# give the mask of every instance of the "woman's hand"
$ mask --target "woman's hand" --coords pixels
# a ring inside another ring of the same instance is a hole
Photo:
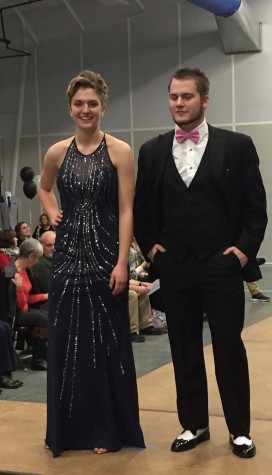
[[[150,284],[149,283],[141,282],[139,284],[134,290],[139,293],[143,293],[148,294],[149,292],[149,288]],[[149,285],[146,285],[147,284]]]
[[[59,225],[62,220],[63,216],[63,211],[60,209],[55,216],[51,216],[49,217],[52,225],[54,227],[52,228],[56,228]]]
[[[132,279],[129,282],[129,289],[132,290],[136,291],[138,293],[145,294],[143,293],[147,294],[149,293],[150,285],[152,285],[148,282],[143,282]]]
[[[126,288],[128,280],[128,273],[127,266],[119,264],[117,264],[112,271],[109,283],[111,290],[112,288],[112,293],[114,296],[119,294],[120,293]]]
[[[22,278],[19,273],[15,273],[15,274],[14,278],[11,279],[14,284],[18,289],[22,288]]]

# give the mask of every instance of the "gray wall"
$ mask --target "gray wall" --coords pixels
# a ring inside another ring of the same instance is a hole
[[[261,161],[261,168],[268,198],[268,212],[270,218],[272,210],[272,168],[270,164],[270,154],[272,130],[272,96],[270,89],[272,66],[272,4],[264,0],[248,0],[258,21],[262,22],[263,48],[262,53],[225,55],[222,46],[214,16],[208,12],[185,2],[179,2],[170,10],[165,2],[161,2],[157,11],[147,12],[127,21],[87,32],[79,36],[72,36],[39,46],[31,57],[2,60],[0,64],[0,163],[4,177],[1,191],[10,190],[22,199],[25,219],[34,227],[41,211],[37,196],[31,201],[24,196],[19,172],[23,166],[32,166],[36,174],[40,174],[43,154],[51,144],[73,134],[74,128],[68,113],[65,90],[70,79],[85,67],[101,73],[105,78],[110,88],[110,101],[102,124],[105,130],[130,143],[135,153],[135,166],[140,145],[149,138],[172,127],[168,106],[167,87],[170,75],[180,66],[189,65],[198,66],[206,71],[211,81],[211,92],[207,118],[211,124],[245,133],[251,135],[256,145]],[[272,262],[271,225],[269,221],[266,236],[259,254]]]

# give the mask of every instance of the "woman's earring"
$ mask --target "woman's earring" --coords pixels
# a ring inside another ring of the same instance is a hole
[[[104,115],[104,112],[102,112],[102,119]]]

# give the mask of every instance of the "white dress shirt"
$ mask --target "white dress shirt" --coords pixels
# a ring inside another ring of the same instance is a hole
[[[172,151],[173,157],[178,171],[185,183],[187,187],[189,186],[194,177],[199,166],[205,150],[208,140],[208,126],[205,118],[202,123],[197,127],[199,131],[199,142],[196,144],[190,139],[185,140],[183,143],[178,143],[174,135]],[[179,126],[175,125],[175,130],[177,130]]]

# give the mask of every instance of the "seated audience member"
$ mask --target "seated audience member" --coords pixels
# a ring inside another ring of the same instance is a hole
[[[270,302],[270,297],[266,296],[260,291],[260,287],[258,286],[257,282],[246,282],[246,284],[250,292],[251,296],[251,300],[257,302]]]
[[[150,274],[149,276],[149,264],[145,261],[140,249],[135,238],[133,238],[130,248],[129,256],[129,260],[130,278],[135,279],[141,281],[146,281],[151,282],[154,280]],[[152,310],[152,324],[155,328],[160,329],[162,333],[167,332],[167,328],[166,317],[163,306],[162,302],[160,289],[150,295],[149,299]]]
[[[48,328],[48,316],[46,311],[30,307],[30,305],[39,302],[45,302],[48,298],[48,293],[32,294],[31,274],[30,269],[36,264],[43,253],[43,248],[39,241],[31,238],[24,240],[19,249],[19,257],[14,261],[9,262],[0,274],[0,295],[1,299],[0,314],[0,320],[6,320],[12,325],[15,317],[15,326],[20,326],[27,327],[33,330],[35,327]],[[47,370],[46,355],[46,338],[33,337],[33,355],[31,365],[31,369],[36,370]]]
[[[31,237],[30,228],[30,226],[25,222],[23,221],[16,223],[15,230],[18,241],[18,246],[25,240]]]
[[[47,231],[53,231],[53,228],[50,222],[48,215],[46,213],[42,213],[44,214],[41,214],[39,219],[39,223],[36,227],[32,235],[32,237],[36,239],[40,239],[44,232],[45,233]]]
[[[12,341],[11,334],[11,329],[10,325],[6,322],[0,320],[0,388],[13,389],[17,388],[23,385],[23,382],[12,378],[12,371],[16,371],[15,358],[15,354]]]
[[[143,256],[135,238],[133,237],[130,248],[129,256],[129,260],[130,278],[138,280],[146,280],[148,273],[149,263],[146,262]]]
[[[6,265],[13,259],[19,256],[19,249],[17,246],[17,239],[15,231],[14,231],[10,229],[6,229],[1,231],[0,232],[0,271],[3,270]]]
[[[144,335],[160,335],[164,332],[162,330],[153,326],[151,308],[148,294],[150,285],[150,283],[138,281],[130,278],[129,285],[129,310],[130,324],[131,338],[132,342],[141,342],[145,341]]]
[[[43,254],[40,259],[38,263],[32,268],[32,272],[36,282],[40,291],[44,293],[48,293],[48,286],[49,278],[51,267],[55,241],[56,236],[55,232],[50,230],[43,233],[40,239],[40,243],[42,244],[43,250]]]

